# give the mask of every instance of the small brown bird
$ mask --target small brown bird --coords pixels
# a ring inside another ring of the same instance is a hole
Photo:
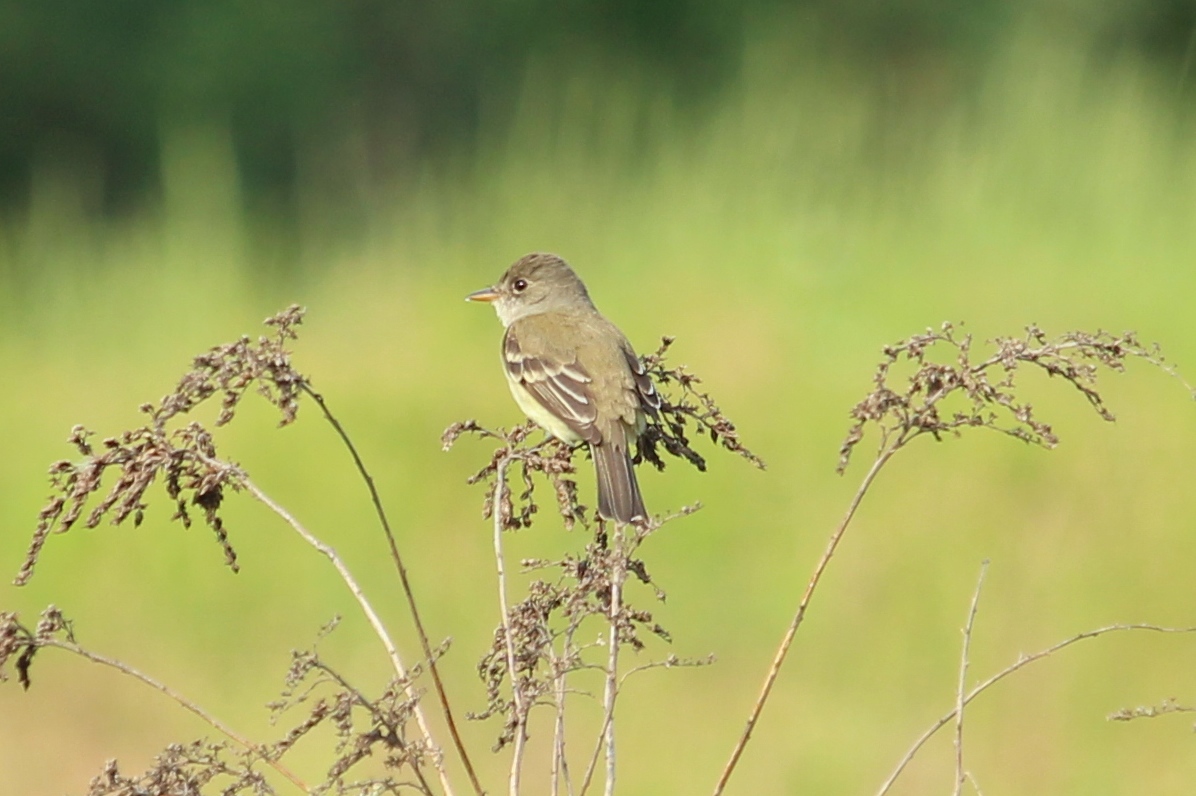
[[[470,294],[466,300],[492,302],[505,329],[501,357],[509,386],[518,405],[536,424],[568,444],[588,443],[597,471],[599,514],[623,524],[648,517],[634,472],[630,446],[643,431],[649,414],[655,417],[662,402],[644,366],[623,334],[595,308],[582,281],[562,258],[553,254],[531,253],[516,261],[494,286]]]

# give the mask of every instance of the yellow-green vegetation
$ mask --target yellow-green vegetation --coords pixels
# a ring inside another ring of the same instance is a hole
[[[454,638],[444,666],[457,711],[482,709],[485,697],[473,669],[498,620],[490,542],[480,491],[463,483],[490,455],[477,441],[441,453],[438,434],[455,419],[505,426],[520,420],[499,373],[495,317],[461,300],[530,249],[561,252],[586,280],[597,303],[644,352],[664,333],[677,336],[672,357],[697,371],[769,470],[716,454],[706,475],[679,466],[642,476],[648,507],[661,512],[700,500],[705,509],[666,527],[642,552],[670,599],[655,611],[675,639],[644,654],[718,655],[715,667],[644,673],[627,688],[620,707],[621,794],[707,793],[721,770],[808,574],[863,474],[869,440],[844,478],[834,474],[839,444],[884,344],[949,319],[983,340],[1035,322],[1048,331],[1135,329],[1196,378],[1196,151],[1189,117],[1174,104],[1174,81],[1129,60],[1096,68],[1067,47],[1026,37],[1011,42],[968,87],[953,86],[928,63],[921,80],[882,90],[768,40],[749,49],[740,82],[712,109],[678,112],[651,83],[616,74],[571,74],[533,63],[514,122],[488,125],[477,160],[422,175],[374,200],[353,240],[302,239],[296,266],[280,277],[254,266],[271,255],[269,237],[236,211],[236,177],[218,131],[185,131],[167,148],[165,203],[156,214],[102,227],[76,213],[71,183],[41,172],[29,216],[0,232],[0,570],[16,573],[45,492],[45,466],[72,453],[63,441],[75,422],[110,435],[138,422],[137,405],[166,393],[199,350],[259,329],[258,320],[295,300],[309,308],[296,357],[356,439],[389,507],[434,639]],[[729,793],[872,794],[915,738],[953,704],[962,628],[981,559],[992,560],[972,641],[972,677],[985,677],[1018,657],[1087,629],[1124,620],[1193,625],[1191,567],[1196,558],[1196,408],[1180,383],[1143,364],[1103,382],[1118,423],[1102,423],[1067,385],[1034,376],[1022,388],[1063,439],[1051,453],[984,432],[910,447],[885,470],[836,556]],[[275,696],[290,656],[336,613],[347,620],[323,648],[351,674],[381,680],[387,660],[332,570],[258,505],[233,495],[226,516],[244,571],[233,576],[206,528],[171,525],[168,502],[152,503],[144,525],[52,537],[29,587],[0,586],[0,607],[31,619],[50,601],[74,619],[78,640],[164,679],[246,733],[269,737],[263,704]],[[1098,638],[1026,670],[983,696],[968,713],[967,766],[986,793],[1059,794],[1188,793],[1196,776],[1190,724],[1182,715],[1114,724],[1104,718],[1121,707],[1196,698],[1194,637]],[[165,744],[210,733],[173,704],[110,672],[48,650],[38,655],[29,692],[10,682],[0,689],[0,793],[80,793],[109,756],[136,772]],[[346,557],[413,657],[416,646],[364,489],[331,431],[308,404],[293,427],[277,431],[272,411],[251,401],[219,441],[223,452]],[[948,792],[954,770],[947,733],[906,772],[895,793]],[[549,513],[510,541],[512,561],[583,544]],[[498,728],[466,722],[466,734],[493,793],[503,789],[504,761],[486,752]],[[545,759],[547,725],[534,732],[533,754]]]

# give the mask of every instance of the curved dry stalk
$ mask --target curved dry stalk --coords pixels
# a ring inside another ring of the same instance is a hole
[[[265,748],[241,735],[197,704],[165,684],[118,660],[88,650],[72,642],[54,638],[46,638],[38,641],[38,646],[59,648],[77,655],[94,663],[112,668],[160,692],[237,744],[258,755],[260,760],[272,768],[306,794],[313,792],[302,780],[279,761],[271,757]]]
[[[1080,641],[1101,636],[1108,633],[1124,631],[1148,631],[1160,633],[1196,633],[1196,627],[1177,628],[1141,623],[1134,624],[1116,624],[1081,633],[1033,654],[1020,656],[1017,661],[989,678],[972,689],[961,702],[965,706],[993,685],[1031,663],[1044,659],[1065,648]],[[956,717],[958,707],[945,714],[917,739],[878,791],[876,796],[883,796],[887,794],[898,777],[921,748],[936,732]]]
[[[344,562],[333,548],[323,542],[306,529],[291,513],[274,501],[242,473],[240,483],[254,498],[265,505],[282,519],[309,544],[330,560],[351,592],[387,652],[397,676],[404,682],[404,690],[409,699],[413,700],[413,712],[429,750],[446,796],[450,796],[454,793],[445,768],[441,749],[435,742],[414,688],[397,648],[377,613]],[[231,466],[212,460],[208,461],[214,466]]]
[[[889,444],[885,445],[865,476],[850,503],[844,517],[829,538],[826,549],[817,563],[799,603],[794,616],[778,648],[747,722],[713,791],[714,796],[722,793],[740,758],[749,740],[777,678],[798,630],[803,621],[809,604],[826,568],[833,556],[839,543],[865,495],[881,469],[905,441],[903,436]]]
[[[844,472],[866,429],[875,426],[880,433],[880,445],[874,461],[815,568],[792,621],[781,642],[746,725],[714,789],[714,796],[721,795],[752,733],[818,583],[852,517],[877,473],[897,451],[917,437],[929,435],[937,439],[973,428],[987,428],[1048,449],[1059,443],[1051,426],[1035,417],[1032,405],[1020,399],[1016,391],[1016,375],[1020,366],[1034,367],[1075,387],[1104,421],[1115,420],[1095,386],[1100,367],[1121,373],[1128,358],[1142,358],[1173,376],[1177,375],[1155,347],[1143,346],[1132,331],[1117,336],[1104,332],[1069,332],[1051,340],[1035,325],[1026,326],[1025,337],[993,339],[997,352],[976,364],[971,359],[972,335],[958,335],[953,324],[945,323],[938,332],[932,329],[883,348],[883,358],[873,378],[874,389],[851,410],[854,422],[840,448],[838,472]],[[894,389],[889,382],[893,367],[904,358],[916,368],[903,389]],[[937,344],[950,348],[953,360],[944,364],[928,357],[927,352]],[[963,400],[963,409],[948,412],[946,400],[951,395]]]
[[[611,714],[605,714],[603,724],[599,731],[598,741],[595,745],[585,772],[579,794],[585,796],[591,783],[604,747],[604,740],[606,736],[607,725],[612,718]]]
[[[506,651],[506,659],[515,712],[514,747],[508,781],[509,796],[515,796],[519,793],[521,772],[526,736],[527,707],[519,684],[507,595],[506,576],[502,543],[503,524],[501,511],[496,509],[493,513],[494,536],[493,541],[497,568],[499,600]],[[494,506],[500,507],[506,485],[506,469],[510,459],[504,458],[498,464],[494,488]]]
[[[347,448],[359,473],[367,486],[372,502],[388,544],[392,560],[396,568],[408,606],[446,722],[450,735],[476,794],[482,796],[484,792],[458,730],[445,688],[441,679],[436,655],[433,649],[419,613],[411,584],[394,535],[373,478],[348,434],[336,417],[332,414],[324,398],[305,381],[301,387],[319,406],[325,418],[335,430]]]
[[[963,784],[967,776],[963,764],[963,736],[964,702],[966,682],[966,674],[969,664],[970,643],[980,595],[989,564],[987,558],[982,564],[963,631],[961,658],[957,683],[955,717],[955,773],[954,796],[961,796]]]

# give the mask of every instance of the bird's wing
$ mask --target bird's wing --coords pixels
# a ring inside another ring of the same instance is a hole
[[[640,406],[644,412],[654,417],[658,417],[658,411],[662,404],[660,395],[657,391],[641,360],[631,348],[629,344],[623,344],[622,350],[633,376],[635,388]]]
[[[598,413],[590,388],[592,378],[576,359],[565,361],[550,355],[535,355],[522,348],[512,326],[504,335],[503,362],[509,376],[524,387],[541,405],[581,438],[590,443],[599,443],[603,437],[596,423]]]

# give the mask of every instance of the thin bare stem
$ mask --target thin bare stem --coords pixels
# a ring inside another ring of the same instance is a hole
[[[373,479],[351,439],[337,418],[332,414],[323,397],[304,382],[303,389],[320,407],[326,420],[331,424],[345,445],[366,485],[389,546],[390,553],[398,574],[432,680],[446,720],[446,724],[460,758],[477,796],[483,796],[484,792],[457,728],[446,690],[441,679],[436,656],[422,622],[407,571],[397,546],[396,540]]]
[[[672,656],[662,660],[651,661],[634,667],[624,672],[620,678],[620,688],[634,675],[650,670],[660,668],[673,668],[681,666],[697,666],[710,665],[715,662],[715,655],[709,655],[702,659],[682,660]]]
[[[797,632],[804,619],[807,608],[826,568],[833,556],[840,541],[872,483],[884,465],[907,439],[903,436],[882,449],[863,479],[844,516],[829,538],[828,543],[811,576],[788,629],[778,648],[747,722],[713,791],[714,796],[722,794],[752,734]]]
[[[980,595],[989,563],[986,559],[982,563],[965,625],[962,631],[963,637],[961,657],[956,694],[955,723],[955,773],[954,796],[961,796],[963,784],[967,775],[963,763],[963,734],[966,675],[969,664],[970,643]]]
[[[622,610],[622,582],[624,570],[623,524],[616,522],[612,542],[613,555],[610,579],[609,647],[604,690],[604,736],[606,763],[606,777],[604,796],[613,796],[616,778],[616,748],[614,714],[619,685],[618,677],[619,633]]]
[[[112,668],[162,693],[230,739],[244,748],[258,755],[260,759],[305,793],[311,793],[311,789],[296,775],[280,762],[272,758],[266,749],[241,735],[197,704],[163,683],[120,661],[88,650],[72,642],[53,638],[46,638],[38,641],[38,645],[60,648],[98,664]]]
[[[572,783],[569,774],[565,745],[566,736],[565,725],[565,702],[567,694],[567,658],[573,645],[574,628],[569,626],[564,635],[563,648],[566,658],[554,658],[554,691],[555,713],[552,766],[552,796],[559,796],[561,782],[564,782],[566,792],[569,796],[573,795]]]
[[[554,680],[554,691],[555,713],[554,723],[553,746],[550,775],[552,796],[559,796],[564,762],[564,690],[561,677],[557,676]]]
[[[297,532],[305,541],[330,560],[353,595],[387,652],[397,676],[403,681],[405,694],[413,702],[413,711],[422,734],[430,752],[446,796],[452,796],[453,792],[444,764],[442,751],[434,740],[425,715],[397,648],[377,613],[346,565],[333,548],[318,539],[300,523],[284,508],[269,497],[255,484],[243,476],[241,483],[250,494],[273,511]]]
[[[499,508],[502,504],[503,493],[506,488],[506,470],[509,460],[505,458],[498,464],[494,488],[493,539],[499,590],[499,604],[505,641],[507,665],[514,706],[514,748],[508,782],[510,796],[517,796],[520,788],[520,778],[526,739],[525,725],[527,716],[523,693],[519,684],[513,635],[510,619],[502,541],[503,528],[502,513]]]
[[[612,714],[605,715],[603,724],[599,731],[598,740],[591,754],[578,796],[585,796],[592,781],[593,776],[596,771],[598,761],[601,757],[606,736],[607,725],[612,718]]]
[[[605,715],[603,725],[600,729],[597,742],[589,760],[580,791],[578,796],[585,796],[591,782],[604,747],[604,741],[608,722],[613,719],[613,713]],[[653,668],[669,668],[680,665],[695,665],[673,659],[668,659],[661,661],[655,661],[632,668],[623,674],[619,679],[618,690],[633,675]],[[712,655],[700,661],[696,665],[709,664],[714,663],[714,656]]]
[[[1137,623],[1139,624],[1116,624],[1084,632],[1028,656],[1022,655],[1012,664],[995,674],[972,689],[963,700],[964,705],[968,704],[982,693],[995,684],[1029,664],[1048,657],[1059,651],[1080,641],[1119,631],[1148,631],[1160,633],[1196,633],[1196,627],[1177,628]],[[957,709],[953,709],[941,717],[918,738],[877,792],[877,796],[887,794],[898,777],[925,743],[940,729],[951,721],[957,715]]]

